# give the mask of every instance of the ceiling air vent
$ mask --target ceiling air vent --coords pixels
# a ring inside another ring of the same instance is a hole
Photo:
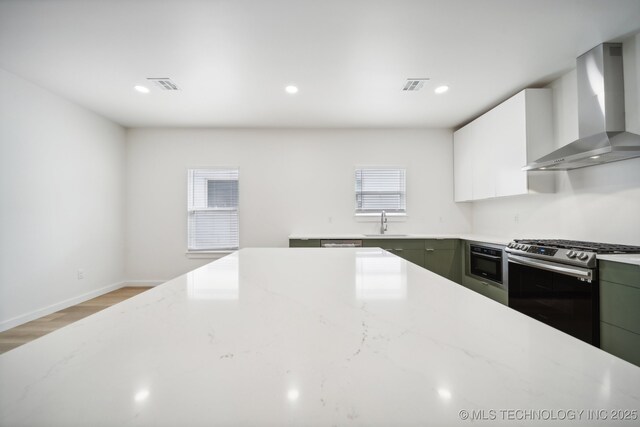
[[[407,79],[406,83],[404,84],[403,91],[417,91],[421,89],[426,81],[430,79],[427,78],[416,78],[412,79]]]
[[[169,78],[148,78],[146,79],[156,84],[161,90],[170,91],[175,91],[179,90],[179,89],[175,83]]]

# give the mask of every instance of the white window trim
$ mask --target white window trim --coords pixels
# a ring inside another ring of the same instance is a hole
[[[185,256],[190,259],[218,259],[235,252],[238,250],[188,250],[185,252]]]
[[[354,220],[359,223],[375,223],[373,222],[379,223],[381,219],[381,214],[372,214],[369,213],[365,214],[354,214]],[[408,221],[409,215],[405,214],[386,214],[389,223],[397,223],[404,222]]]
[[[187,235],[185,256],[190,259],[217,259],[232,253],[240,249],[241,229],[238,230],[238,248],[234,249],[189,249],[188,244],[188,226],[186,231]],[[192,169],[232,170],[237,170],[238,174],[238,182],[240,175],[240,166],[189,166],[186,168],[187,174],[187,189],[189,184],[189,176],[188,171]],[[238,189],[238,207],[235,209],[238,215],[238,221],[240,218],[240,199],[239,201],[240,194]],[[191,211],[187,208],[184,222],[188,224],[188,216]],[[221,209],[209,208],[212,210],[219,210]],[[187,200],[189,200],[189,196],[187,193]]]
[[[405,166],[397,165],[356,165],[353,170],[353,183],[352,188],[355,188],[356,184],[356,171],[360,169],[405,169],[405,213],[400,213],[396,212],[390,213],[385,212],[385,216],[389,217],[389,222],[405,222],[409,215],[409,209],[408,190],[409,186],[408,173],[409,169]],[[381,213],[362,213],[354,212],[354,217],[357,222],[374,222],[380,219]]]
[[[381,215],[381,213],[355,213],[354,216],[357,217],[375,217],[379,218]],[[385,211],[385,216],[390,217],[406,217],[409,216],[405,213],[386,213]]]

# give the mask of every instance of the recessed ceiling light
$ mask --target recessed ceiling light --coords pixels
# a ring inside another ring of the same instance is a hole
[[[541,167],[540,170],[545,170],[548,168],[544,167]]]
[[[296,389],[292,389],[288,391],[287,396],[290,401],[296,401],[299,397],[299,391]]]
[[[285,91],[290,94],[296,94],[298,91],[299,90],[297,86],[291,85],[285,87]]]
[[[443,85],[436,88],[435,88],[434,92],[437,94],[442,94],[448,91],[449,89],[449,87],[445,85]]]
[[[589,158],[593,159],[597,159],[601,156],[597,155],[596,156],[592,156]]]
[[[137,85],[133,87],[135,90],[141,93],[149,93],[149,89],[147,87],[139,85]]]
[[[451,399],[452,395],[450,391],[446,389],[438,389],[438,393],[442,398],[447,400],[450,399]]]
[[[149,390],[145,389],[141,389],[143,390],[138,391],[134,397],[134,400],[138,402],[139,402],[143,401],[147,399],[150,393],[149,394]]]

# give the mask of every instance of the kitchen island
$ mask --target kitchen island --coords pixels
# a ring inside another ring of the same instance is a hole
[[[264,249],[243,249],[0,356],[0,426],[156,426],[269,425],[446,425],[493,424],[543,425],[577,422],[604,425],[637,425],[640,406],[640,368],[615,357],[382,250],[373,248],[300,249]]]

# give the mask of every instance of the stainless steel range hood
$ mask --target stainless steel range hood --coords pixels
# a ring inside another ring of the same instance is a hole
[[[622,48],[621,43],[604,43],[581,55],[577,60],[579,139],[525,166],[522,170],[567,170],[627,159],[640,156],[640,135],[625,132],[625,111]]]

